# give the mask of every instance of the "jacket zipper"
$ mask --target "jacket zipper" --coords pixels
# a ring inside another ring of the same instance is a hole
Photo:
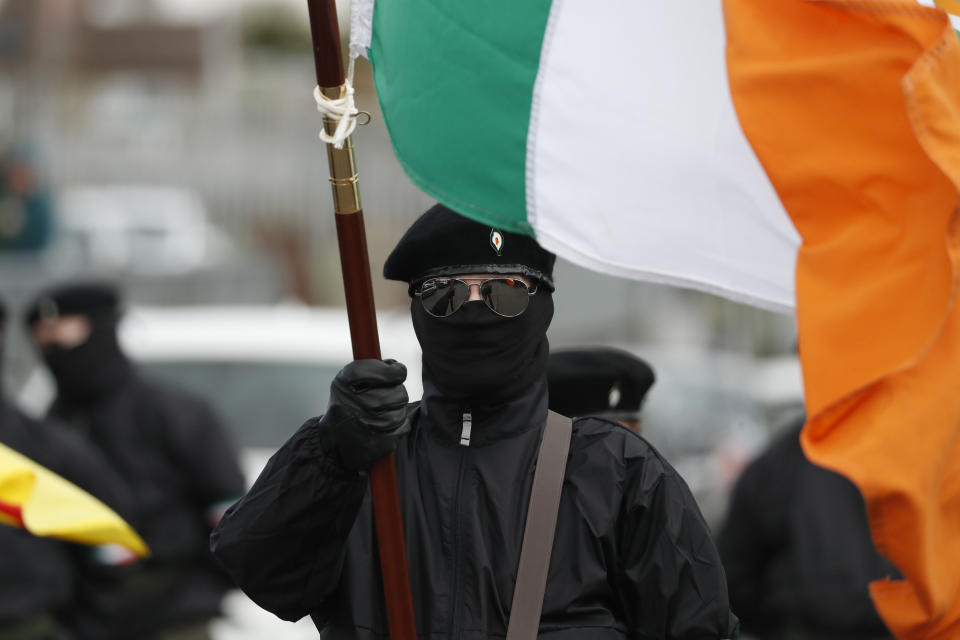
[[[465,411],[462,415],[462,428],[460,440],[460,446],[469,446],[470,444],[472,429],[472,413]]]
[[[464,477],[466,452],[461,449],[458,453],[459,457],[458,472],[454,496],[454,532],[453,549],[454,557],[453,580],[453,597],[451,617],[451,638],[460,638],[462,633],[462,626],[460,618],[461,601],[463,590],[460,579],[462,557],[464,553],[461,547],[462,536],[461,509],[462,500],[460,495]],[[463,415],[464,430],[468,428],[470,412],[464,410]],[[467,447],[469,442],[469,433],[467,433]]]

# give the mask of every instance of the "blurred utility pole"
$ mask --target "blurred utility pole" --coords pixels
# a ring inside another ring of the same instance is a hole
[[[257,224],[256,237],[280,267],[283,275],[283,284],[288,296],[307,305],[315,306],[319,304],[308,247],[301,230],[291,225],[279,225],[266,222]]]
[[[37,136],[40,132],[40,124],[45,121],[53,110],[55,97],[46,95],[46,90],[59,76],[73,48],[75,31],[74,27],[80,18],[82,0],[7,0],[0,13],[0,70],[11,90],[11,103],[0,127],[0,131],[5,138]]]

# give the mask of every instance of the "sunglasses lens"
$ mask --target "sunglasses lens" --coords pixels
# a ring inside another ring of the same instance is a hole
[[[485,281],[481,288],[481,294],[484,301],[489,308],[501,316],[514,317],[524,312],[529,302],[529,294],[527,286],[522,281],[506,278],[498,278]]]
[[[420,296],[424,309],[431,315],[438,317],[447,317],[459,309],[469,297],[469,289],[465,283],[457,280],[438,280],[426,281],[422,287]]]

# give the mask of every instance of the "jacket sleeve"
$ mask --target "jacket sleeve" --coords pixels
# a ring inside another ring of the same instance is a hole
[[[316,427],[319,418],[309,420],[277,451],[246,495],[227,510],[211,537],[211,551],[242,590],[259,605],[286,620],[295,621],[321,608],[338,584],[348,535],[355,521],[368,486],[366,475],[344,469],[331,460],[320,446]]]
[[[789,556],[791,541],[791,510],[795,509],[798,481],[805,462],[799,440],[803,416],[774,440],[766,450],[746,467],[734,486],[727,514],[717,537],[718,547],[726,569],[730,598],[746,632],[763,635],[780,623],[782,612],[778,594],[771,593],[770,586],[786,579],[788,574],[782,574],[782,559]]]
[[[127,484],[98,448],[83,435],[62,424],[48,421],[32,423],[36,455],[34,459],[100,500],[124,518],[129,520],[134,510],[134,498]]]
[[[747,467],[734,486],[727,515],[717,537],[717,544],[726,570],[731,603],[742,619],[745,629],[755,631],[766,628],[772,621],[767,619],[771,613],[765,588],[770,561],[784,551],[778,548],[786,539],[786,522],[787,496],[776,497],[779,481],[776,475],[770,476],[765,473],[766,459],[760,458]]]
[[[212,407],[202,399],[185,395],[181,397],[171,394],[165,398],[163,409],[166,413],[163,423],[166,427],[162,433],[166,448],[171,458],[182,471],[183,477],[189,479],[191,495],[196,505],[203,510],[215,510],[219,503],[233,502],[243,494],[245,483],[235,442]],[[211,526],[220,518],[218,513]],[[222,504],[221,512],[227,505]]]
[[[669,464],[657,455],[628,463],[623,509],[620,523],[621,591],[633,638],[645,640],[651,638],[670,640],[720,640],[739,638],[739,622],[730,609],[724,572],[709,530],[687,485]]]

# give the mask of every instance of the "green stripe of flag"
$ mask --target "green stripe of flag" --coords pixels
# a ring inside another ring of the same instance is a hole
[[[544,32],[550,9],[550,0],[495,0],[450,3],[445,0],[393,0],[376,2],[371,55],[379,99],[398,159],[414,183],[433,197],[453,209],[481,221],[513,231],[532,233],[526,219],[525,177],[527,136],[533,91]],[[443,51],[449,53],[451,41],[459,44],[453,55],[440,54],[433,48],[435,39],[446,40]]]

